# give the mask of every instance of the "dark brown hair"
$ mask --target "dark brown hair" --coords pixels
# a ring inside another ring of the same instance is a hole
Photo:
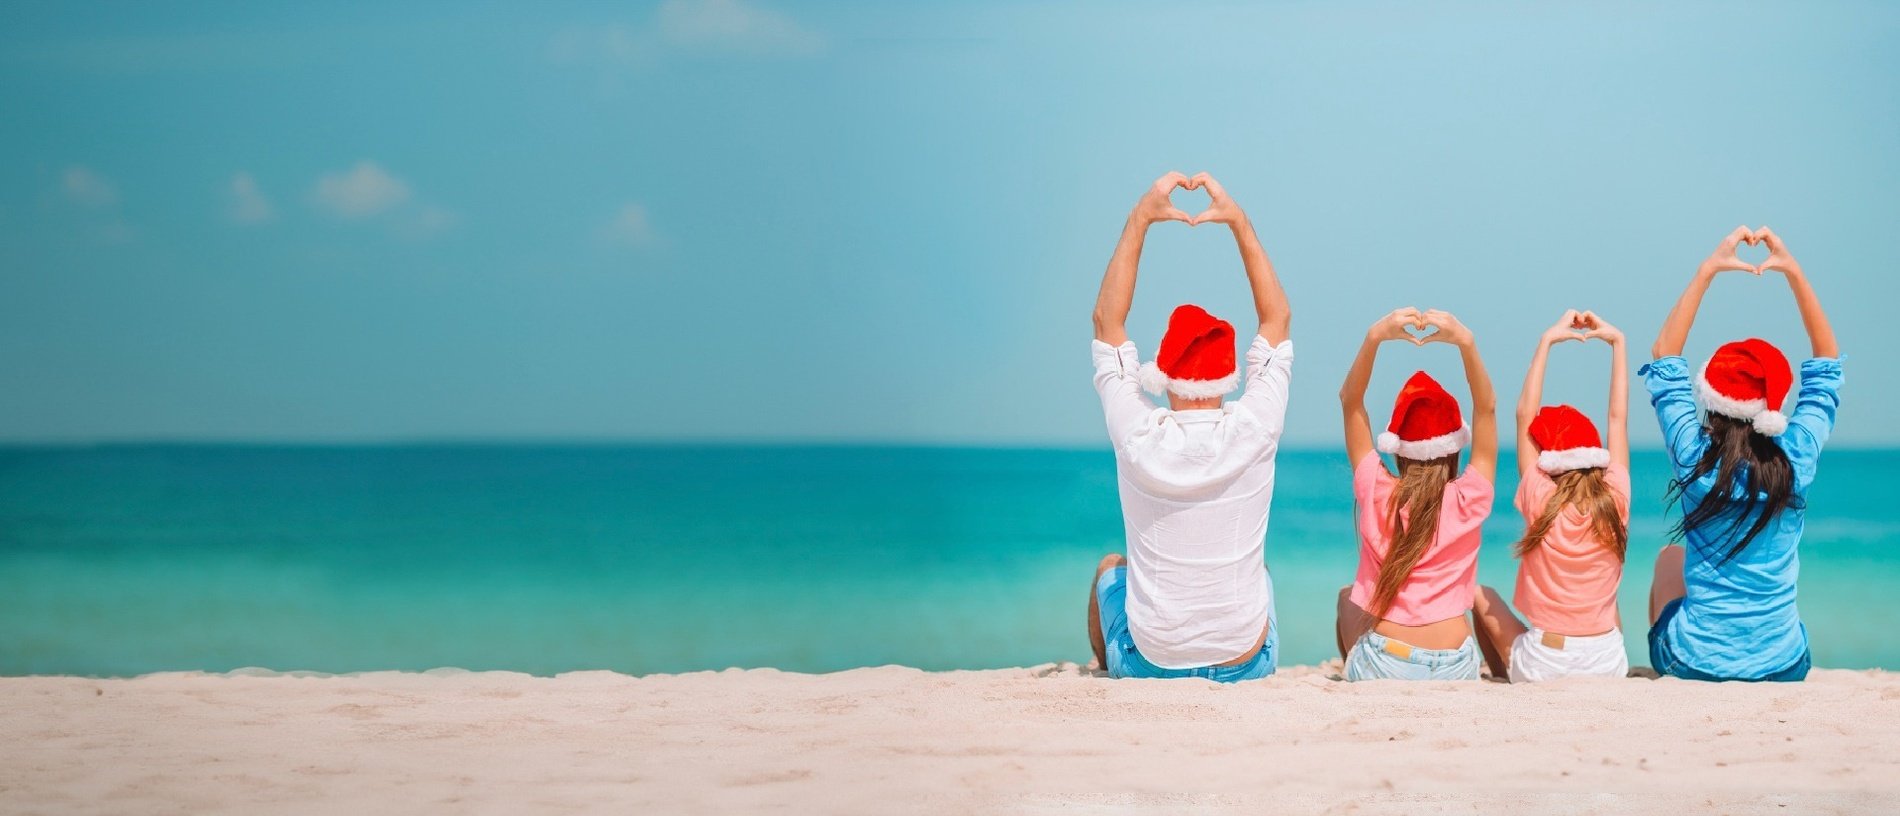
[[[1723,564],[1742,552],[1783,509],[1801,506],[1793,494],[1793,471],[1786,454],[1772,438],[1755,432],[1749,422],[1710,412],[1706,424],[1710,444],[1687,478],[1672,480],[1666,500],[1683,503],[1683,515],[1670,534],[1678,541],[1691,531],[1727,524],[1717,536],[1734,538],[1746,522],[1749,526],[1720,559]],[[1686,486],[1713,472],[1716,477],[1705,498],[1693,508],[1683,498]]]
[[[1623,520],[1613,491],[1605,479],[1605,468],[1582,468],[1561,473],[1552,478],[1557,488],[1537,518],[1528,525],[1524,536],[1515,546],[1515,552],[1520,558],[1540,545],[1564,507],[1569,504],[1590,516],[1594,535],[1599,543],[1622,561],[1625,557],[1628,540],[1627,525]]]
[[[1368,613],[1383,618],[1412,571],[1435,539],[1446,489],[1458,464],[1460,454],[1455,453],[1433,460],[1398,459],[1400,472],[1398,483],[1388,498],[1388,507],[1384,509],[1389,545],[1382,561]]]

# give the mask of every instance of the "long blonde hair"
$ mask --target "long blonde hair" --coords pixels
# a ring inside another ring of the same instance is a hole
[[[1374,592],[1367,612],[1382,618],[1397,597],[1399,591],[1436,537],[1446,488],[1458,464],[1459,454],[1455,452],[1447,456],[1430,460],[1414,460],[1399,458],[1400,472],[1397,485],[1389,496],[1384,521],[1390,544],[1380,565]]]
[[[1564,507],[1569,504],[1590,516],[1595,538],[1621,561],[1625,558],[1628,539],[1627,525],[1623,520],[1613,492],[1604,477],[1605,468],[1582,468],[1561,473],[1553,477],[1556,489],[1537,518],[1528,525],[1523,538],[1515,544],[1514,552],[1520,558],[1540,545]]]

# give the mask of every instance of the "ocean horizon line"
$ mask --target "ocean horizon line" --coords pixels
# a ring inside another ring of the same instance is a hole
[[[223,448],[340,450],[453,449],[604,449],[705,450],[924,451],[961,451],[1109,453],[1108,442],[1081,444],[1050,442],[967,442],[932,440],[908,440],[795,438],[783,439],[761,438],[537,437],[391,437],[371,439],[278,439],[158,438],[18,440],[0,440],[0,451],[184,448],[211,449]],[[1828,445],[1829,452],[1900,452],[1900,442],[1876,444],[1841,442]],[[1341,453],[1344,445],[1312,442],[1294,442],[1282,445],[1280,451],[1294,453]],[[1661,453],[1667,450],[1660,445],[1632,445],[1631,453]],[[1503,443],[1500,452],[1514,452],[1516,447]]]

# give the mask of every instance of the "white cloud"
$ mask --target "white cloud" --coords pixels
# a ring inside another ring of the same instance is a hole
[[[444,208],[433,205],[425,205],[411,215],[404,217],[397,225],[397,230],[403,237],[415,240],[423,240],[452,229],[459,221],[459,217],[454,213]]]
[[[666,0],[649,23],[642,25],[612,24],[570,28],[557,33],[550,43],[549,53],[556,62],[621,67],[643,67],[666,53],[700,54],[717,53],[775,57],[807,56],[823,50],[826,38],[787,15],[745,0]]]
[[[649,244],[655,239],[647,209],[638,203],[628,203],[602,228],[601,236],[609,243],[636,246]]]
[[[339,217],[360,218],[384,212],[409,199],[411,192],[407,184],[389,174],[375,162],[364,160],[348,171],[326,174],[319,178],[314,193],[314,198],[317,203]]]
[[[779,55],[798,55],[816,52],[824,45],[822,38],[787,15],[739,0],[668,0],[659,7],[657,25],[662,37],[671,44],[690,49],[711,49],[756,54]]]
[[[268,222],[274,219],[275,213],[274,207],[258,186],[253,176],[247,172],[238,172],[233,177],[229,185],[229,216],[235,222],[243,224],[255,224]]]
[[[118,203],[119,195],[115,186],[102,176],[90,169],[82,166],[73,166],[66,169],[62,175],[61,184],[62,192],[69,201],[84,206],[96,208],[110,207]]]

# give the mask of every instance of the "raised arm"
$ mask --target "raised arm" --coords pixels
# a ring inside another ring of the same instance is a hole
[[[1138,268],[1147,229],[1156,222],[1166,220],[1191,221],[1186,213],[1172,206],[1169,197],[1175,187],[1191,188],[1189,180],[1180,172],[1170,172],[1154,182],[1142,196],[1128,217],[1115,250],[1107,266],[1093,315],[1095,338],[1112,346],[1118,346],[1127,341],[1125,322],[1132,303]]]
[[[1355,466],[1374,449],[1373,435],[1364,400],[1379,345],[1388,340],[1408,340],[1415,344],[1419,342],[1406,332],[1406,326],[1424,328],[1423,317],[1417,308],[1405,307],[1383,316],[1369,328],[1339,393],[1344,423],[1345,440],[1350,461]]]
[[[1525,473],[1536,467],[1538,453],[1530,439],[1530,426],[1542,405],[1542,395],[1549,351],[1552,346],[1567,340],[1581,340],[1584,336],[1577,331],[1582,328],[1580,312],[1568,309],[1561,318],[1541,335],[1525,378],[1516,409],[1516,451],[1519,473]]]
[[[1471,394],[1472,406],[1470,467],[1489,481],[1495,481],[1498,444],[1495,391],[1479,354],[1472,333],[1450,313],[1430,309],[1424,315],[1425,322],[1439,329],[1425,338],[1425,342],[1447,342],[1459,348]]]
[[[1628,420],[1628,382],[1627,353],[1624,333],[1592,312],[1586,310],[1581,317],[1581,324],[1588,330],[1583,337],[1601,340],[1610,346],[1612,352],[1606,434],[1606,443],[1613,462],[1627,473],[1629,465]]]
[[[1812,356],[1820,358],[1835,358],[1839,356],[1839,349],[1833,330],[1817,296],[1797,261],[1789,253],[1779,237],[1764,225],[1755,232],[1756,239],[1767,243],[1770,250],[1770,257],[1759,267],[1760,271],[1774,271],[1782,273],[1789,283],[1811,344]]]
[[[1219,182],[1206,173],[1199,173],[1190,179],[1189,186],[1205,188],[1210,198],[1210,207],[1192,218],[1191,224],[1218,223],[1227,225],[1235,236],[1252,292],[1259,324],[1258,334],[1274,346],[1284,341],[1290,336],[1290,305],[1272,265],[1246,215],[1227,193]]]
[[[1666,317],[1652,350],[1652,357],[1658,359],[1681,354],[1702,299],[1716,274],[1723,271],[1747,271],[1759,274],[1759,269],[1739,260],[1734,253],[1737,245],[1745,241],[1751,244],[1756,242],[1756,236],[1744,225],[1731,232],[1711,255],[1702,262],[1690,283]]]

